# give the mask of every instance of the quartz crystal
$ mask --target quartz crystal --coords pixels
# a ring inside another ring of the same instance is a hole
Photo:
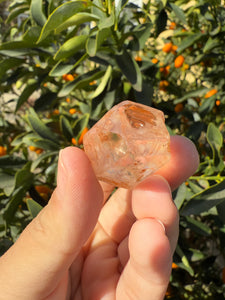
[[[170,157],[169,145],[170,141],[170,137],[165,125],[165,121],[163,112],[147,106],[129,101],[124,101],[115,106],[104,115],[84,136],[84,149],[91,162],[96,175],[98,179],[119,187],[128,188],[132,188],[138,183],[142,181],[151,174],[155,172],[161,167],[169,161]]]

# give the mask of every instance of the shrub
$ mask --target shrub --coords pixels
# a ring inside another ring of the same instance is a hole
[[[1,34],[0,59],[1,102],[0,119],[0,222],[1,254],[5,251],[15,240],[23,229],[47,202],[51,193],[55,186],[55,176],[59,149],[71,145],[82,147],[83,134],[108,110],[115,104],[123,100],[128,99],[158,108],[164,111],[168,128],[171,134],[185,135],[193,141],[198,148],[201,162],[197,173],[175,191],[173,195],[181,217],[179,242],[174,258],[175,267],[172,273],[170,286],[166,298],[175,299],[225,299],[224,281],[225,201],[224,139],[225,77],[225,62],[224,58],[225,40],[225,10],[223,1],[146,1],[141,8],[125,1],[118,1],[116,8],[112,1],[33,1],[23,0],[10,2],[9,13]],[[171,49],[164,51],[164,45],[170,45]]]

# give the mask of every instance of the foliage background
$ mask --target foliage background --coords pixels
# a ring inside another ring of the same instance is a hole
[[[55,177],[59,149],[72,145],[82,147],[83,134],[108,110],[115,104],[123,100],[128,99],[149,105],[161,110],[165,113],[167,126],[171,134],[178,134],[186,136],[194,142],[199,152],[201,163],[196,174],[178,188],[174,193],[174,198],[181,215],[179,243],[175,254],[171,280],[166,299],[225,299],[225,169],[224,160],[225,150],[223,146],[225,130],[225,10],[224,1],[214,0],[186,1],[146,0],[141,8],[122,0],[115,2],[98,0],[88,1],[22,0],[9,2],[8,15],[1,14],[0,49],[0,232],[0,254],[4,253],[17,238],[23,229],[47,202],[55,185]],[[0,5],[8,6],[8,2],[0,0]]]

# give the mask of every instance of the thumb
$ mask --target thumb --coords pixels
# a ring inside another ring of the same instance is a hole
[[[1,295],[4,295],[4,299],[11,299],[8,295],[12,295],[12,299],[40,299],[44,298],[55,289],[75,258],[91,233],[97,221],[102,204],[103,198],[102,190],[94,174],[89,161],[84,152],[72,146],[60,151],[58,169],[57,186],[48,204],[40,213],[26,228],[17,241],[0,259],[0,285]]]

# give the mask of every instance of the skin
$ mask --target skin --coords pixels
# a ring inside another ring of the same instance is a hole
[[[0,299],[35,300],[43,299],[48,300],[67,299],[86,300],[120,300],[151,299],[158,300],[163,299],[168,285],[171,269],[173,253],[177,244],[179,216],[171,197],[171,190],[177,187],[191,175],[195,172],[199,162],[197,152],[194,145],[187,138],[175,136],[171,138],[171,161],[155,174],[137,186],[132,190],[118,189],[104,205],[104,201],[109,197],[114,187],[97,181],[89,161],[84,152],[75,147],[66,148],[60,152],[58,169],[57,186],[48,204],[41,212],[26,228],[17,241],[0,259]]]

